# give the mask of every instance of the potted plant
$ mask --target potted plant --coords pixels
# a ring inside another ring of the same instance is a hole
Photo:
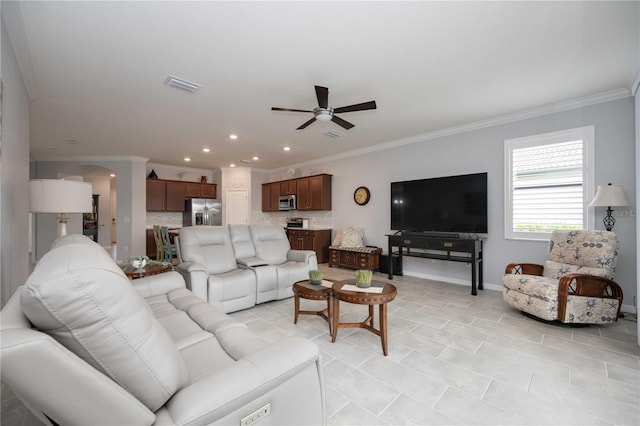
[[[370,270],[357,270],[356,273],[356,286],[362,288],[366,288],[370,287],[373,274],[374,273]]]
[[[310,270],[308,274],[309,274],[309,280],[310,284],[317,285],[321,284],[322,282],[323,276],[323,272],[319,270]]]

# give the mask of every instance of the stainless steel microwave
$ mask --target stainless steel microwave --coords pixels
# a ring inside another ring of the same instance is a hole
[[[279,210],[281,211],[285,211],[296,210],[297,207],[296,202],[296,196],[294,195],[286,195],[284,196],[280,196],[279,199]]]

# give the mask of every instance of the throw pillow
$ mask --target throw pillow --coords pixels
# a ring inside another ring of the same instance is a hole
[[[344,230],[341,228],[339,228],[335,230],[335,236],[333,240],[331,245],[333,246],[337,246],[338,247],[342,245],[342,235]]]
[[[364,233],[364,228],[354,228],[350,227],[343,232],[342,237],[342,242],[341,247],[364,247],[363,237]]]

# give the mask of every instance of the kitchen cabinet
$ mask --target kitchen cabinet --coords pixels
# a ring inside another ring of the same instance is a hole
[[[279,183],[280,187],[280,194],[281,196],[290,195],[296,195],[297,191],[297,181],[295,180],[288,180],[286,181],[282,181]]]
[[[316,252],[318,264],[329,262],[329,248],[331,237],[331,230],[329,229],[320,230],[300,229],[294,229],[288,228],[287,232],[291,248],[297,250],[312,250]]]
[[[297,203],[297,210],[331,210],[331,182],[332,176],[327,174],[322,174],[300,178],[262,184],[262,212],[274,212],[279,211],[279,197],[285,195],[296,195]]]
[[[262,184],[262,212],[275,212],[279,211],[280,182],[276,182],[274,183],[268,183]]]
[[[166,211],[175,212],[183,212],[185,208],[184,199],[185,201],[185,191],[186,187],[185,182],[175,181],[166,181]]]
[[[191,182],[185,182],[185,198],[198,198],[215,199],[217,191],[216,184],[201,183]]]
[[[201,183],[202,198],[212,199],[216,199],[217,197],[217,188],[216,184],[215,184]]]
[[[147,179],[146,184],[146,211],[169,212],[183,212],[185,209],[184,199],[197,198],[216,198],[216,184],[206,184],[202,183],[178,181],[155,179]]]
[[[331,210],[331,180],[332,176],[327,174],[321,174],[297,179],[297,199],[298,203],[297,208],[299,210]]]
[[[162,180],[152,179],[146,181],[146,211],[166,211],[166,182]]]

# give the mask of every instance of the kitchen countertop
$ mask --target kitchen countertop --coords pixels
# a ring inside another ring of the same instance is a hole
[[[294,227],[285,227],[285,229],[290,230],[332,230],[332,228],[328,227],[310,227],[306,228]]]

